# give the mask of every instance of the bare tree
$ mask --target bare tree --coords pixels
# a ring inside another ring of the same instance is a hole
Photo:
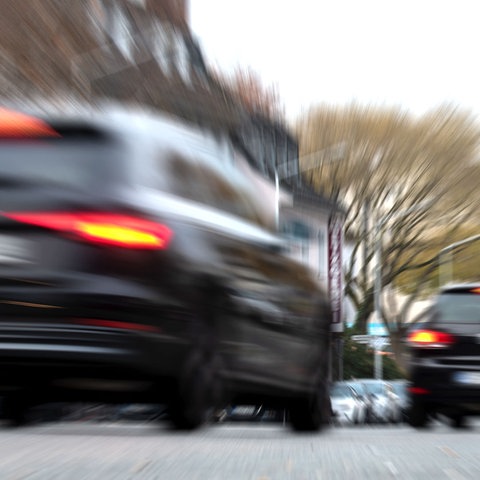
[[[397,358],[401,362],[402,345],[400,341],[407,327],[406,320],[413,303],[428,287],[431,276],[437,271],[439,250],[454,240],[465,225],[478,225],[479,199],[476,188],[480,179],[480,165],[477,158],[480,135],[480,130],[470,114],[458,110],[451,106],[442,107],[421,117],[414,117],[401,110],[352,105],[340,108],[322,107],[310,111],[297,125],[304,170],[308,171],[308,180],[321,192],[344,203],[348,211],[344,234],[354,242],[353,252],[345,274],[346,294],[357,309],[356,326],[366,332],[368,320],[374,309],[374,275],[377,246],[381,245],[381,282],[385,292],[395,290],[400,276],[406,272],[415,272],[407,300],[401,305],[396,305],[392,296],[384,299],[383,320],[391,336],[392,347]]]

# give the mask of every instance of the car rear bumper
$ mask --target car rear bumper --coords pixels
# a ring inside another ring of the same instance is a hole
[[[38,387],[42,390],[79,390],[88,391],[121,390],[121,385],[125,385],[125,390],[134,389],[126,385],[137,382],[154,383],[162,379],[171,379],[176,377],[192,342],[192,325],[185,308],[160,293],[127,281],[91,276],[87,282],[85,278],[61,287],[0,288],[0,393],[13,389]]]
[[[462,368],[440,367],[429,368],[417,365],[411,372],[411,382],[409,388],[410,396],[410,400],[419,401],[439,411],[443,410],[460,409],[467,411],[476,412],[480,413],[480,384],[470,384],[458,381],[459,373],[464,372]],[[470,372],[480,372],[480,370],[474,370],[470,369]]]

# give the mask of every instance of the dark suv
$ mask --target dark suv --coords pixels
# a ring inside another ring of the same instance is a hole
[[[407,335],[411,354],[410,367],[410,377],[411,383],[409,387],[410,402],[409,421],[412,426],[419,427],[426,426],[431,417],[438,413],[451,418],[452,426],[459,427],[463,425],[466,415],[480,415],[480,283],[447,287],[441,290],[425,320]]]
[[[15,424],[23,423],[30,407],[51,401],[156,402],[168,404],[173,425],[180,428],[193,428],[203,423],[213,411],[227,402],[269,404],[288,408],[294,429],[318,429],[329,414],[327,377],[331,314],[326,296],[308,270],[283,254],[282,243],[268,228],[261,200],[253,195],[248,181],[240,173],[228,141],[165,117],[127,112],[100,112],[72,118],[39,118],[0,110],[0,395],[4,395],[4,415]]]

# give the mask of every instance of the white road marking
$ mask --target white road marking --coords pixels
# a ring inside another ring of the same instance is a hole
[[[143,460],[145,461],[138,462],[130,471],[130,472],[135,474],[139,473],[145,469],[151,462],[151,460]]]
[[[460,458],[460,455],[455,451],[451,448],[447,446],[438,446],[439,449],[448,456],[452,458]]]
[[[399,474],[399,472],[393,463],[394,462],[388,461],[384,462],[385,465],[394,476],[398,476]]]
[[[449,479],[454,480],[466,480],[466,478],[457,471],[454,469],[444,469],[445,474],[447,475]]]

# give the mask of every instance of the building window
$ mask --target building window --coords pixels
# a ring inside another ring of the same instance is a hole
[[[298,220],[294,220],[290,221],[282,222],[281,229],[282,233],[287,237],[308,242],[311,238],[311,234],[309,226],[302,222]]]

